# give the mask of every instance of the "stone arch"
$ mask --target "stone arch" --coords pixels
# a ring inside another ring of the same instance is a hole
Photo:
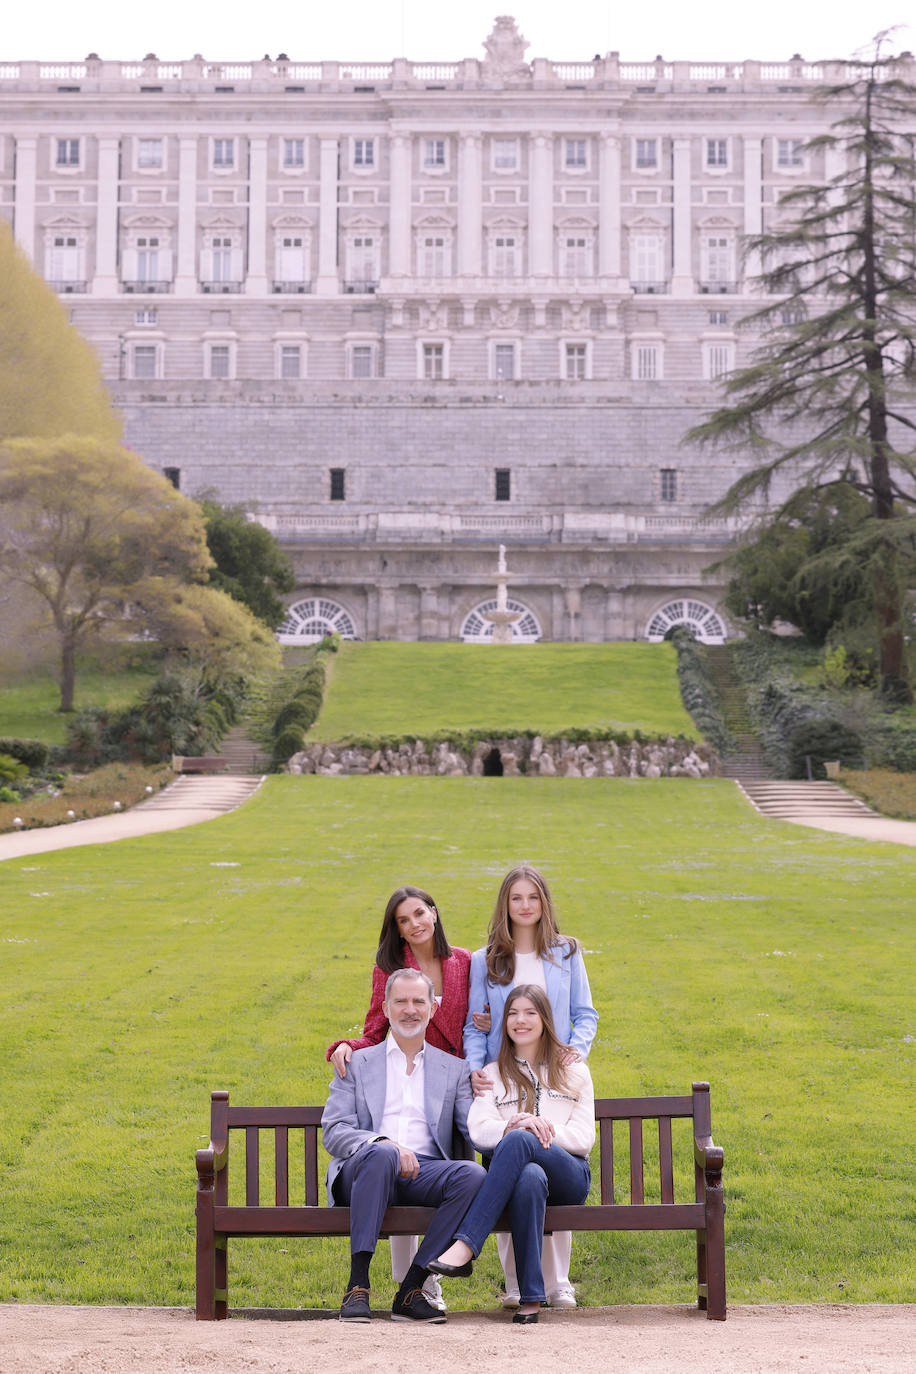
[[[724,620],[713,607],[693,597],[684,597],[667,602],[652,615],[646,629],[646,638],[651,642],[661,642],[668,631],[677,626],[684,626],[693,631],[699,641],[708,644],[723,644],[728,636]]]
[[[277,633],[278,642],[289,645],[318,642],[325,634],[338,633],[342,639],[357,639],[356,623],[349,612],[339,603],[329,598],[318,596],[311,596],[292,604],[287,611],[287,616]]]
[[[459,633],[459,638],[466,643],[484,643],[492,640],[493,624],[485,619],[484,612],[497,609],[497,599],[493,597],[478,603],[464,618]],[[528,606],[512,597],[507,597],[507,609],[519,613],[519,619],[511,625],[513,643],[534,643],[542,637],[542,630],[536,614]]]

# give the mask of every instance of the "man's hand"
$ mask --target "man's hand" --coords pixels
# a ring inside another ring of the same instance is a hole
[[[400,1157],[399,1177],[406,1179],[417,1179],[419,1172],[419,1164],[416,1155],[410,1150],[405,1147],[397,1145]]]
[[[475,1097],[482,1096],[494,1087],[493,1081],[489,1075],[482,1069],[474,1069],[470,1075],[470,1084]]]
[[[342,1079],[346,1077],[347,1067],[353,1053],[352,1049],[347,1043],[342,1043],[333,1051],[330,1061],[333,1065],[338,1077]]]

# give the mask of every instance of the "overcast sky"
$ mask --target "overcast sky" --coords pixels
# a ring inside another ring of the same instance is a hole
[[[912,0],[875,0],[875,7],[841,0],[829,5],[795,0],[707,0],[699,6],[678,0],[639,4],[607,0],[444,0],[339,0],[334,3],[279,4],[277,0],[158,0],[148,8],[125,0],[88,0],[80,6],[71,0],[7,0],[0,32],[0,60],[81,60],[92,50],[109,59],[136,59],[152,51],[162,60],[173,61],[200,53],[210,60],[249,60],[285,51],[292,59],[381,61],[403,56],[415,61],[450,61],[479,56],[497,13],[512,13],[530,45],[525,56],[582,61],[615,49],[625,61],[645,61],[661,53],[667,60],[785,60],[798,52],[808,61],[852,55],[879,31],[901,25],[892,41],[895,50],[916,48],[916,27],[903,23],[913,18]]]

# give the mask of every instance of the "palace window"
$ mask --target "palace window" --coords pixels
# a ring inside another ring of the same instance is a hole
[[[494,138],[492,146],[492,166],[494,170],[506,172],[519,170],[519,146],[517,138],[507,139]]]
[[[663,502],[677,502],[677,470],[672,468],[661,468],[660,473],[660,497]]]
[[[349,349],[350,371],[350,379],[365,379],[375,377],[375,346],[370,344],[352,344]]]
[[[342,468],[331,468],[329,473],[330,481],[329,499],[332,501],[344,501],[346,498],[346,470]]]
[[[213,343],[208,346],[207,355],[207,374],[210,379],[229,379],[231,375],[231,350],[229,344],[219,344]]]
[[[511,501],[511,469],[505,468],[497,468],[495,471],[495,487],[494,496],[497,501]]]
[[[78,168],[80,164],[80,140],[76,138],[59,138],[56,142],[56,167],[61,168]]]
[[[665,237],[660,233],[643,233],[633,233],[629,238],[630,261],[630,280],[635,290],[650,293],[662,287],[666,279],[665,260]]]
[[[734,244],[731,235],[703,235],[701,242],[701,275],[703,283],[713,286],[732,286],[734,282]]]
[[[212,144],[212,165],[214,169],[225,170],[235,168],[235,140],[231,138],[214,138]]]
[[[275,270],[274,289],[294,291],[298,288],[304,288],[309,281],[308,261],[310,242],[308,235],[304,232],[290,232],[286,231],[277,235],[275,246]]]
[[[803,141],[794,139],[776,139],[776,164],[779,169],[797,169],[806,165],[803,150]]]
[[[515,277],[521,275],[521,240],[516,234],[497,234],[490,241],[490,275],[500,278]]]
[[[380,273],[380,245],[377,236],[360,232],[352,236],[347,243],[347,265],[346,280],[349,288],[359,290],[375,289]]]
[[[493,347],[493,375],[495,380],[515,380],[517,373],[517,349],[515,343],[495,343]]]
[[[734,366],[734,345],[730,343],[704,343],[703,348],[703,375],[705,380],[717,380],[732,370]]]
[[[132,376],[136,379],[155,379],[159,376],[158,363],[158,347],[154,344],[146,345],[134,344],[132,350]]]
[[[358,138],[353,140],[352,147],[352,168],[371,169],[375,167],[375,139]]]
[[[176,467],[165,467],[163,470],[163,475],[168,482],[178,491],[181,487],[181,469]]]
[[[419,276],[427,278],[439,278],[449,276],[451,272],[451,238],[443,234],[421,234],[418,238],[418,262]]]
[[[300,379],[302,375],[302,350],[299,344],[285,344],[280,346],[279,355],[279,374],[281,379]]]
[[[567,380],[586,380],[587,374],[588,349],[586,343],[566,343],[565,348],[565,376]]]
[[[661,345],[654,344],[634,344],[632,350],[632,374],[634,379],[644,381],[654,381],[662,379],[662,358]]]
[[[444,139],[431,138],[423,141],[423,167],[428,170],[444,170],[447,166],[446,143]]]
[[[305,166],[305,140],[301,138],[291,139],[283,138],[283,167],[287,170],[302,170]]]
[[[655,170],[658,166],[658,139],[643,139],[637,138],[635,142],[634,155],[634,164],[637,169],[646,170]]]
[[[136,144],[136,165],[139,170],[161,170],[164,165],[164,140],[160,138],[139,138]]]
[[[588,235],[577,233],[575,234],[561,234],[559,241],[559,271],[561,276],[577,278],[592,276],[592,242]]]
[[[441,343],[423,343],[422,348],[422,376],[424,380],[442,380],[445,376],[445,346]]]
[[[728,140],[723,138],[706,138],[705,143],[706,154],[705,161],[706,168],[720,170],[728,168]]]
[[[564,144],[564,164],[567,170],[583,170],[587,168],[587,141],[583,138],[567,138]]]

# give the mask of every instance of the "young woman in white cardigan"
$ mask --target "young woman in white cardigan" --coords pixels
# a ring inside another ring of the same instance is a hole
[[[475,1098],[468,1116],[468,1130],[475,1147],[492,1155],[486,1179],[461,1222],[454,1241],[429,1267],[432,1272],[447,1276],[466,1276],[503,1209],[508,1209],[519,1284],[519,1307],[512,1320],[523,1325],[537,1323],[540,1304],[546,1296],[541,1260],[546,1204],[582,1204],[590,1187],[589,1152],[595,1140],[593,1088],[589,1071],[581,1061],[566,1062],[568,1047],[556,1038],[549,1001],[540,987],[523,984],[514,988],[506,998],[498,1059],[486,1067],[493,1088]]]
[[[472,1083],[476,1093],[486,1088],[484,1065],[497,1059],[502,1036],[503,1013],[510,992],[521,983],[541,988],[549,1001],[557,1036],[564,1047],[561,1052],[565,1065],[587,1059],[596,1032],[598,1017],[594,1007],[581,951],[577,940],[560,934],[548,884],[542,874],[530,864],[520,864],[511,869],[501,884],[485,947],[474,952],[471,959],[468,1017],[464,1033],[464,1052],[472,1070]],[[556,1232],[543,1240],[542,1266],[550,1306],[572,1308],[577,1304],[569,1276],[572,1237],[570,1232]],[[506,1307],[518,1304],[519,1292],[510,1238],[499,1232],[496,1242],[506,1279]]]

